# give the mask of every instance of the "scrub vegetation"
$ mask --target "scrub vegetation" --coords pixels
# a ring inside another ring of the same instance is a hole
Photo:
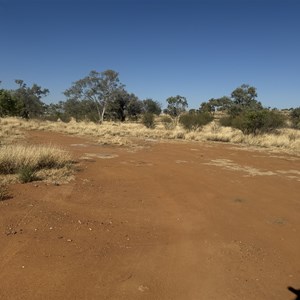
[[[92,71],[86,76],[76,81],[64,93],[67,100],[56,103],[46,104],[41,99],[48,94],[49,90],[34,84],[30,87],[25,84],[23,80],[16,80],[17,88],[13,90],[0,89],[0,129],[1,173],[9,174],[17,172],[24,166],[36,171],[46,168],[62,168],[69,163],[70,159],[63,150],[51,147],[34,149],[27,146],[9,147],[13,143],[21,143],[23,136],[23,130],[47,130],[92,137],[97,139],[100,144],[132,145],[132,138],[175,139],[198,141],[209,141],[226,142],[265,147],[274,147],[296,152],[300,152],[300,107],[283,110],[263,106],[257,98],[257,91],[255,87],[244,84],[234,90],[230,95],[219,98],[212,98],[200,104],[198,109],[188,109],[188,100],[182,95],[171,96],[166,99],[165,108],[158,101],[149,98],[141,100],[134,94],[127,91],[124,84],[120,82],[118,73],[112,70],[107,70],[102,72]]]

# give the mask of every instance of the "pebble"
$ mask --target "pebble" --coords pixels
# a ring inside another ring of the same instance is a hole
[[[150,289],[146,286],[142,285],[141,285],[138,287],[138,290],[141,292],[145,292],[146,291]]]

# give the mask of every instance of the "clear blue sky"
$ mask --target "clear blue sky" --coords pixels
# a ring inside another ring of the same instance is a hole
[[[198,108],[200,103],[214,97],[229,95],[237,87],[245,82],[258,88],[258,99],[266,106],[282,108],[300,106],[300,1],[296,0],[168,0],[101,0],[97,1],[81,0],[0,0],[0,79],[4,88],[14,88],[14,79],[22,79],[29,84],[36,83],[51,90],[45,102],[56,102],[64,99],[63,91],[71,86],[72,82],[86,76],[90,70],[104,71],[111,68],[119,73],[121,82],[125,84],[129,92],[133,92],[141,99],[152,98],[164,104],[167,97],[179,94],[188,98],[189,108]]]

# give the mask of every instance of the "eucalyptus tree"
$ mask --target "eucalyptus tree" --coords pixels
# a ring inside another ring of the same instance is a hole
[[[177,96],[173,96],[166,99],[167,104],[167,109],[164,111],[167,113],[171,116],[176,118],[180,116],[183,112],[185,112],[188,106],[188,103],[186,98],[182,96],[178,95]]]
[[[161,104],[157,101],[154,100],[150,98],[143,100],[143,109],[145,113],[151,113],[156,115],[160,115],[162,109],[161,108]]]
[[[30,88],[25,84],[23,80],[18,79],[14,81],[19,87],[15,90],[12,91],[13,96],[17,102],[18,109],[18,113],[23,117],[27,118],[34,117],[40,117],[44,114],[46,106],[42,101],[42,97],[49,95],[49,90],[38,85],[34,83]]]
[[[88,76],[74,82],[72,86],[64,92],[64,93],[68,100],[81,101],[85,101],[89,100],[94,102],[96,107],[98,118],[98,122],[102,123],[107,109],[109,104],[113,101],[116,95],[116,91],[123,88],[125,86],[119,82],[119,74],[111,69],[102,72],[98,72],[94,70],[90,72]]]

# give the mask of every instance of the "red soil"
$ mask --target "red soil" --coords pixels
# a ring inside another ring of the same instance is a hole
[[[127,148],[96,145],[86,139],[45,132],[30,132],[28,138],[29,143],[50,143],[66,147],[81,164],[75,180],[65,185],[51,185],[39,182],[11,185],[12,199],[0,202],[0,299],[242,299],[294,299],[294,295],[286,289],[288,285],[300,289],[300,158],[285,154],[278,155],[220,144],[206,143],[164,143],[144,141],[143,147],[133,151]],[[265,173],[258,175],[249,174],[249,166]],[[87,160],[81,159],[87,153],[97,155]],[[230,160],[231,166],[220,165],[226,163],[225,159]],[[107,155],[106,159],[98,158],[98,154]]]

